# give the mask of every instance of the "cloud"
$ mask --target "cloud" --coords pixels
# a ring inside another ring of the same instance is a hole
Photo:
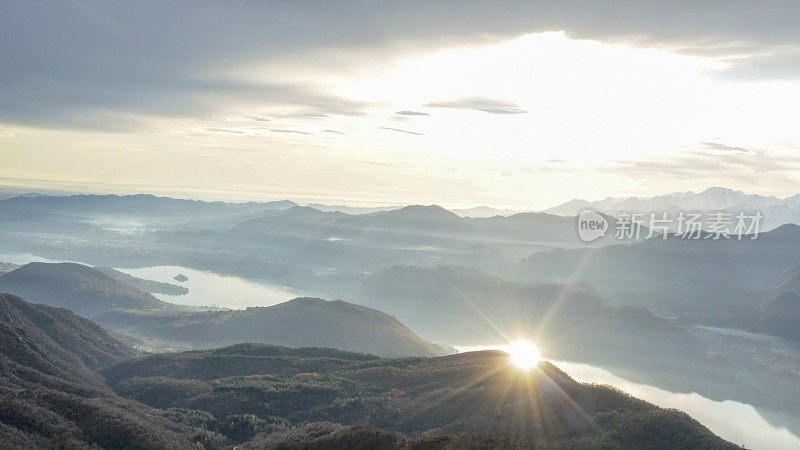
[[[322,133],[331,134],[342,135],[346,135],[346,133],[342,132],[343,131],[328,129],[326,129],[321,131]]]
[[[628,175],[640,181],[668,177],[684,180],[713,179],[724,179],[747,182],[758,185],[768,178],[771,182],[796,183],[797,180],[791,181],[800,168],[800,156],[785,156],[768,153],[760,150],[752,150],[746,153],[736,151],[723,154],[712,154],[702,151],[690,151],[671,158],[660,160],[616,160],[613,165],[599,168],[600,172]]]
[[[5,130],[0,129],[0,138],[6,138],[15,137],[15,133],[11,131]]]
[[[447,108],[482,111],[492,114],[520,114],[528,112],[520,108],[518,104],[509,101],[479,97],[462,97],[447,101],[434,102],[422,105],[428,107]]]
[[[736,81],[790,80],[800,80],[800,41],[798,45],[769,49],[767,54],[758,54],[741,58],[734,58],[730,60],[730,66],[726,69],[713,74],[717,78]]]
[[[705,149],[711,150],[711,153],[719,154],[732,153],[742,153],[751,155],[756,154],[755,151],[742,147],[731,146],[719,143],[711,142],[701,142]]]
[[[323,110],[296,110],[298,111],[276,113],[270,114],[271,117],[280,119],[315,118],[324,118],[328,117],[332,114]],[[346,115],[361,115],[360,111],[355,114],[343,114]],[[341,115],[340,112],[334,112],[333,115]]]
[[[262,122],[267,122],[271,121],[270,119],[262,117],[256,116],[249,116],[246,118],[253,121]]]
[[[299,134],[305,135],[309,135],[312,133],[307,132],[289,129],[270,129],[269,131],[277,133]]]
[[[317,117],[323,114],[350,116],[364,115],[365,103],[333,96],[321,92],[310,86],[278,84],[261,84],[239,81],[176,79],[139,79],[119,89],[100,73],[73,74],[57,83],[46,79],[31,81],[12,79],[0,86],[0,114],[5,122],[54,127],[64,127],[127,131],[146,127],[146,118],[152,117],[207,118],[221,110],[228,104],[244,104],[275,105],[292,108],[313,108]],[[311,117],[310,113],[302,112],[303,117]]]
[[[425,134],[406,130],[402,129],[387,127],[378,127],[379,129],[392,131],[402,133],[413,135],[422,136]]]
[[[369,59],[392,58],[411,48],[426,51],[459,44],[495,42],[529,33],[563,30],[569,38],[618,42],[641,48],[660,48],[720,58],[731,64],[716,76],[747,80],[800,78],[800,29],[795,22],[800,13],[800,2],[731,2],[720,0],[690,3],[609,1],[600,6],[593,0],[566,2],[533,2],[501,0],[495,2],[430,0],[410,6],[400,2],[363,2],[347,9],[321,0],[304,2],[221,2],[197,0],[188,9],[184,1],[166,0],[146,5],[137,1],[32,2],[5,2],[0,13],[0,25],[5,37],[0,42],[0,115],[5,123],[112,130],[143,128],[151,117],[208,117],[236,104],[310,109],[326,115],[363,114],[364,105],[317,91],[310,80],[293,84],[247,81],[246,68],[268,63],[296,62],[325,65],[325,71],[352,65],[351,58],[324,57],[328,53],[353,52]],[[500,105],[489,113],[515,113],[514,106]]]
[[[403,110],[401,111],[397,111],[396,113],[397,115],[410,116],[430,116],[430,114],[423,112],[413,111],[407,110]]]
[[[244,131],[235,129],[223,128],[212,127],[208,127],[203,129],[206,131],[220,133],[240,134],[244,134]]]

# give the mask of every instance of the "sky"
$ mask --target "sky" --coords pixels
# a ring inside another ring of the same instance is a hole
[[[122,1],[0,2],[0,188],[32,191],[140,193],[232,201],[283,199],[353,205],[438,204],[449,207],[489,206],[540,210],[576,198],[597,200],[610,196],[649,196],[721,186],[785,198],[798,193],[800,165],[800,6],[792,2],[522,2],[418,1],[394,2]]]

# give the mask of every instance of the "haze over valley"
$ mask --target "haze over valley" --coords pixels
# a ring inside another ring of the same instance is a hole
[[[29,215],[6,215],[7,233],[0,289],[36,302],[70,309],[101,324],[123,344],[144,352],[212,349],[245,342],[296,347],[329,347],[386,357],[435,357],[466,348],[493,348],[521,340],[535,342],[545,358],[588,365],[642,385],[679,395],[694,392],[707,399],[702,414],[722,414],[721,400],[752,406],[767,426],[752,442],[793,442],[800,420],[794,413],[800,393],[794,355],[800,355],[800,342],[793,331],[798,323],[793,286],[798,226],[789,224],[767,232],[757,240],[689,241],[674,236],[616,242],[613,235],[589,245],[578,240],[574,217],[532,213],[466,219],[438,206],[408,206],[391,210],[353,214],[297,206],[287,202],[242,205],[176,201],[182,208],[159,208],[160,204],[175,204],[176,200],[144,196],[38,196],[12,199],[16,209]],[[124,219],[142,225],[137,232],[99,226],[94,215],[106,210],[106,221]],[[56,238],[31,225],[42,220],[37,207],[63,230]],[[718,425],[714,432],[735,436],[735,430]],[[764,347],[783,348],[780,354],[763,355]],[[224,211],[225,221],[202,220],[203,213],[217,218]],[[755,271],[744,255],[763,261]],[[136,214],[143,202],[151,206],[145,216]],[[58,263],[74,254],[81,263]],[[76,204],[94,206],[76,215]],[[680,286],[669,281],[677,276],[685,281]],[[743,337],[723,331],[741,329]],[[177,214],[195,218],[182,223]],[[296,298],[299,294],[323,298]],[[708,382],[725,377],[726,383]]]
[[[329,2],[68,0],[57,2],[0,0],[0,355],[0,448],[85,449],[619,449],[800,449],[800,33],[800,5],[789,2],[659,2],[523,1]]]

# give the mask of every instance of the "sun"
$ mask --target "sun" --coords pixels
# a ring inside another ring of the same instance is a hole
[[[526,370],[534,367],[537,365],[541,358],[540,352],[536,346],[530,342],[526,341],[519,341],[505,347],[504,350],[511,355],[511,363],[519,368]]]

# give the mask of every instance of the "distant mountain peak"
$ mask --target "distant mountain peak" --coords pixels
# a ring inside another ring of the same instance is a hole
[[[500,216],[509,216],[521,213],[521,211],[508,209],[502,209],[486,206],[477,206],[477,207],[458,209],[451,209],[450,211],[461,217],[474,218],[486,218]]]
[[[777,227],[766,233],[766,236],[771,237],[789,238],[800,237],[800,225],[793,223],[787,223]]]
[[[395,213],[411,214],[430,215],[434,215],[458,217],[456,214],[438,205],[409,205],[399,209],[385,212],[384,214]]]
[[[710,187],[700,192],[699,195],[706,194],[739,194],[746,195],[740,190],[734,190],[729,188],[721,187]]]
[[[310,206],[302,206],[296,205],[281,211],[283,215],[305,215],[309,214],[318,215],[336,215],[336,212],[328,212],[317,209]]]
[[[454,213],[438,205],[409,205],[398,209],[378,212],[352,217],[360,220],[373,221],[387,225],[397,226],[401,227],[405,225],[416,224],[444,223],[464,225],[463,219]]]
[[[573,200],[546,210],[544,212],[566,216],[575,216],[585,209],[589,208],[612,216],[622,212],[661,213],[665,212],[674,215],[680,212],[707,213],[722,211],[733,213],[743,212],[749,215],[759,211],[763,216],[760,231],[766,231],[785,223],[800,223],[800,195],[781,199],[774,196],[762,196],[728,188],[715,186],[696,193],[692,191],[678,192],[650,197],[633,197],[619,198],[609,197],[603,200],[589,202],[582,200]]]

